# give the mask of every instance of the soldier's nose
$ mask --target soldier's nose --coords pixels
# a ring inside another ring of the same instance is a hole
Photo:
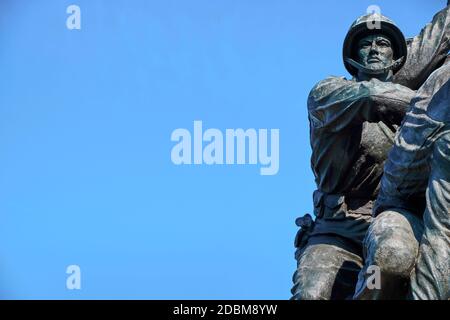
[[[372,45],[372,46],[369,53],[371,55],[375,55],[379,53],[379,51],[378,46],[374,45]]]

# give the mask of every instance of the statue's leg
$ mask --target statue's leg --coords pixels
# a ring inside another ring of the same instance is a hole
[[[406,299],[408,291],[409,278],[414,267],[418,253],[419,243],[423,228],[423,223],[420,217],[418,217],[405,211],[385,211],[376,217],[370,226],[364,241],[364,252],[365,264],[359,275],[354,298],[361,300],[367,300]],[[379,284],[372,282],[377,277],[372,277],[375,272],[379,272]]]
[[[450,299],[450,131],[444,134],[434,144],[433,156],[431,164],[431,172],[427,192],[427,208],[424,215],[424,221],[425,225],[424,234],[420,244],[419,256],[415,270],[411,280],[411,290],[413,299],[427,300],[446,300]]]
[[[358,255],[351,252],[339,246],[326,243],[309,244],[302,250],[298,257],[298,266],[293,278],[294,286],[291,291],[293,295],[292,300],[342,300],[350,298],[353,294],[358,274],[362,266],[362,258]]]

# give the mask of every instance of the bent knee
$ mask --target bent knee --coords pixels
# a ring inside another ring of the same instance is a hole
[[[414,233],[410,221],[400,213],[392,211],[386,211],[379,215],[374,221],[369,230],[366,244],[369,250],[368,259],[370,263],[379,266],[382,273],[387,274],[404,277],[408,277],[414,267],[418,253],[419,244]]]
[[[381,242],[379,247],[375,254],[374,260],[374,264],[380,267],[381,272],[384,274],[394,275],[404,277],[409,277],[414,267],[418,252],[418,247],[412,243],[403,241],[399,242],[398,238],[392,237],[394,238],[387,239]]]

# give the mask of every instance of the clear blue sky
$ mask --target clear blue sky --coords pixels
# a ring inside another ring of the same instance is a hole
[[[331,74],[348,76],[341,62],[341,45],[349,24],[375,2],[362,0],[343,1],[193,0],[186,1],[102,0],[0,0],[0,298],[44,298],[253,299],[288,299],[295,265],[293,242],[296,233],[295,218],[310,211],[314,183],[309,164],[310,153],[306,101],[310,89],[318,81]],[[174,166],[170,160],[171,132],[177,128],[192,128],[193,120],[201,120],[206,128],[280,128],[280,171],[276,176],[261,176],[256,166]],[[414,36],[447,1],[378,1],[382,12],[395,20],[407,36]],[[66,266],[78,264],[82,271],[82,290],[73,292],[66,289]],[[73,32],[66,28],[66,6],[78,4],[82,12],[82,30]]]

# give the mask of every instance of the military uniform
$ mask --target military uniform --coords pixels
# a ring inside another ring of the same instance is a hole
[[[418,92],[395,141],[395,145],[389,155],[381,185],[381,189],[374,211],[376,217],[365,238],[366,263],[360,275],[355,298],[362,299],[396,299],[406,297],[408,289],[411,299],[442,300],[450,299],[450,112],[450,61],[433,73]],[[377,290],[369,290],[366,285],[367,277],[367,268],[371,265],[377,265],[381,272],[381,287]]]
[[[359,272],[363,265],[363,239],[372,220],[371,214],[379,189],[379,185],[387,155],[393,144],[396,132],[415,93],[415,89],[419,88],[432,72],[442,64],[450,48],[450,10],[448,6],[436,15],[431,23],[426,26],[419,35],[407,42],[407,58],[403,69],[397,70],[391,82],[382,82],[374,78],[368,81],[347,80],[341,77],[331,77],[322,81],[313,88],[308,99],[308,108],[312,154],[311,163],[318,189],[313,194],[315,222],[308,230],[300,230],[296,243],[297,247],[296,257],[298,266],[293,278],[292,299],[345,299],[353,296]],[[351,53],[345,51],[354,46],[348,40],[357,40],[359,35],[375,31],[364,30],[364,17],[355,22],[347,36],[344,47],[344,58]],[[388,30],[390,38],[398,38],[401,33],[389,19],[385,25],[394,30]],[[355,76],[354,66],[344,59],[347,69]],[[401,58],[401,44],[397,44],[397,59]]]

